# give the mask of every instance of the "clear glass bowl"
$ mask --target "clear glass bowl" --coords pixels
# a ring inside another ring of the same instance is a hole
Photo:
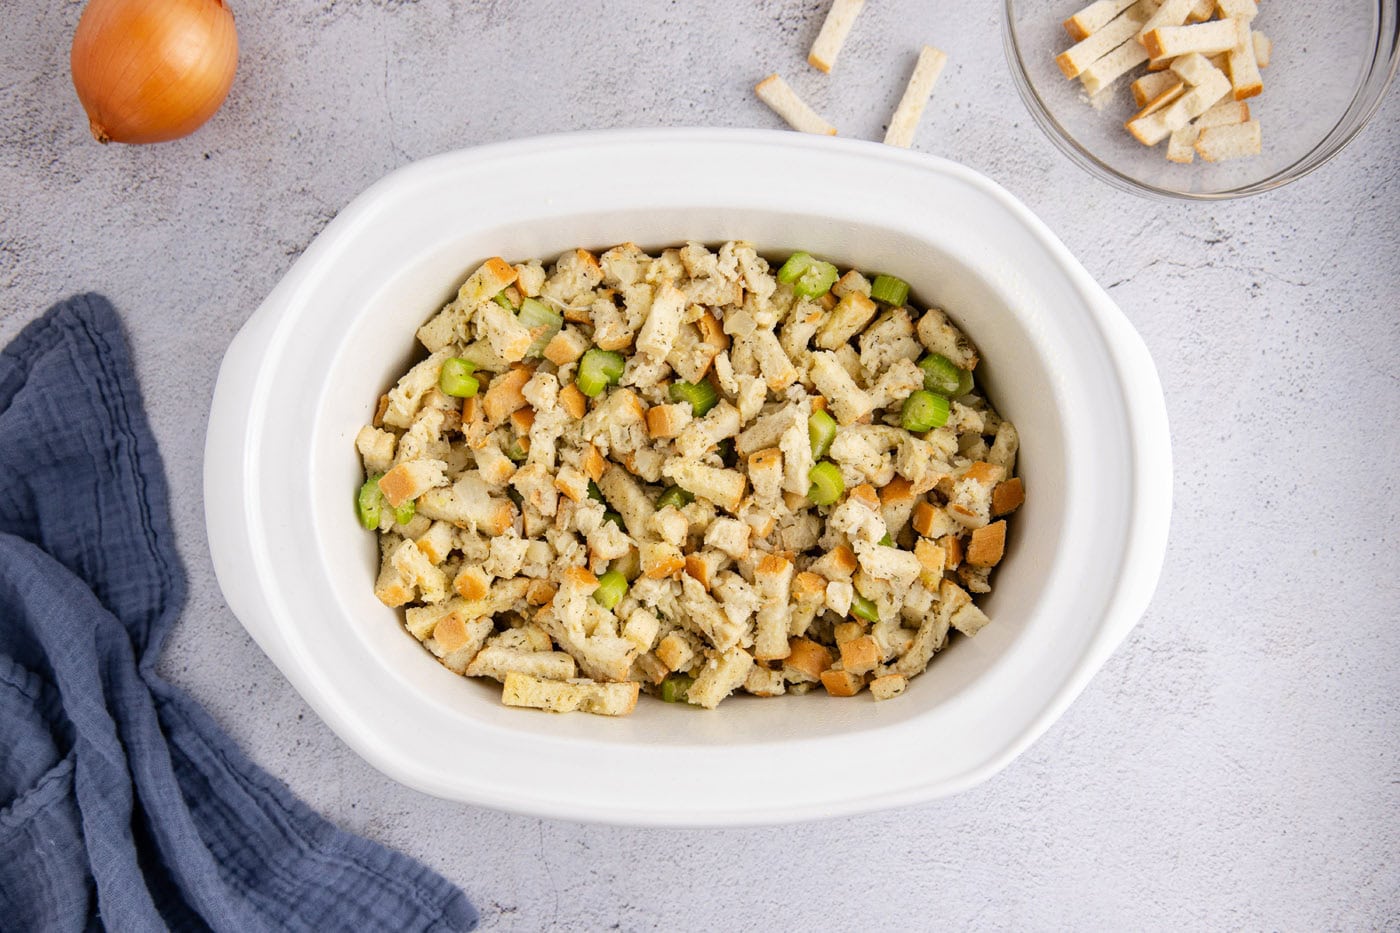
[[[1400,0],[1333,0],[1327,3],[1265,1],[1253,26],[1273,40],[1272,61],[1263,72],[1264,94],[1249,100],[1252,115],[1262,123],[1264,142],[1262,155],[1228,162],[1179,165],[1165,160],[1165,143],[1153,148],[1143,147],[1122,127],[1135,111],[1129,82],[1146,69],[1137,68],[1112,86],[1096,110],[1077,80],[1066,79],[1053,59],[1073,43],[1061,22],[1088,4],[1089,0],[1005,0],[1005,48],[1016,84],[1035,121],[1072,160],[1097,177],[1121,189],[1153,197],[1204,200],[1235,198],[1271,190],[1306,175],[1340,152],[1377,110],[1400,62]]]

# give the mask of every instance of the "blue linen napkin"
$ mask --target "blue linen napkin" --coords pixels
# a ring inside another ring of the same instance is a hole
[[[159,929],[456,931],[474,928],[478,915],[458,888],[400,853],[337,829],[296,799],[283,784],[252,764],[195,702],[155,673],[158,655],[186,597],[183,571],[173,546],[164,475],[116,314],[105,299],[87,294],[56,306],[24,330],[0,356],[0,781],[0,926],[8,930]]]

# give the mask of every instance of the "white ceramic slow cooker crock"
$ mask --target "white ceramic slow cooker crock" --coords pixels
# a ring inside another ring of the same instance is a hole
[[[1154,588],[1164,555],[1171,496],[1170,448],[1162,389],[1144,344],[1107,295],[1037,218],[995,183],[957,164],[874,144],[758,131],[656,130],[553,136],[446,154],[399,169],[357,198],[318,236],[232,342],[221,368],[209,424],[205,468],[207,525],[217,577],[232,610],[287,678],[342,739],[385,774],[429,794],[524,813],[623,824],[717,826],[822,818],[919,802],[965,789],[1004,768],[1059,716],[1138,620]],[[485,257],[552,257],[575,245],[600,249],[629,239],[649,248],[743,238],[778,258],[800,248],[846,265],[905,277],[919,301],[945,307],[982,350],[979,379],[1000,411],[1018,425],[1028,501],[1011,522],[1009,552],[983,605],[994,622],[973,639],[957,638],[897,700],[875,703],[870,696],[735,697],[713,712],[642,698],[630,718],[560,715],[504,708],[495,682],[461,679],[440,666],[372,595],[376,542],[357,525],[352,497],[363,476],[352,440],[383,392],[416,356],[414,333]]]

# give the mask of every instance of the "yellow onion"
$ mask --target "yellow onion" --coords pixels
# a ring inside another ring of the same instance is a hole
[[[152,143],[184,137],[206,122],[221,106],[233,81],[237,60],[237,39],[232,14],[222,0],[90,0],[80,19],[73,41],[71,63],[74,85],[89,118],[92,134],[99,142]]]

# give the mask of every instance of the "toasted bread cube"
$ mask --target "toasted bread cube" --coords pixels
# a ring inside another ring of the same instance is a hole
[[[840,645],[842,668],[854,674],[863,674],[873,670],[882,659],[882,653],[874,638],[869,635],[862,635],[854,639],[846,641]]]
[[[874,404],[869,394],[858,386],[835,353],[824,351],[812,352],[809,358],[809,375],[816,387],[829,401],[833,415],[841,425],[848,426],[871,414]]]
[[[902,694],[908,686],[908,680],[904,675],[897,673],[891,673],[876,678],[870,682],[870,690],[875,700],[880,701],[887,700]]]
[[[754,656],[760,660],[779,660],[789,655],[788,633],[791,587],[794,571],[792,562],[778,555],[769,554],[762,559],[754,572],[755,583],[761,602],[756,617]]]
[[[756,696],[767,697],[781,696],[785,691],[785,679],[782,670],[771,670],[767,668],[755,665],[749,672],[743,686],[746,692]]]
[[[574,502],[584,502],[588,497],[588,476],[579,470],[568,466],[561,466],[554,477],[554,487]]]
[[[463,567],[453,581],[453,589],[464,599],[470,601],[479,601],[487,598],[492,577],[478,566],[468,565]]]
[[[545,580],[532,580],[528,586],[526,593],[526,599],[529,604],[535,606],[546,606],[551,602],[557,591],[554,585]]]
[[[667,439],[676,437],[692,421],[692,410],[689,403],[665,404],[654,406],[646,411],[646,422],[649,435],[653,438]]]
[[[577,675],[577,665],[573,658],[566,653],[553,651],[534,651],[488,646],[481,649],[465,670],[466,676],[491,678],[502,682],[511,673],[523,674],[543,680],[560,681],[569,680]]]
[[[979,567],[992,567],[999,563],[1004,553],[1006,532],[1006,522],[1002,520],[972,531],[970,542],[967,549],[966,558],[969,564]]]
[[[1024,485],[1021,477],[1013,477],[1000,483],[993,489],[992,498],[992,517],[1000,517],[1012,513],[1022,505],[1025,499]]]
[[[658,541],[643,541],[639,546],[642,571],[650,579],[662,579],[672,577],[682,572],[685,567],[685,560],[678,547],[670,543]]]
[[[724,699],[745,682],[754,665],[754,659],[740,647],[732,647],[718,657],[706,661],[687,693],[687,702],[713,710]]]
[[[561,367],[577,361],[589,347],[589,339],[571,325],[560,330],[546,345],[543,352],[544,357],[557,366]]]
[[[356,437],[356,447],[364,462],[367,473],[383,473],[392,468],[397,438],[392,432],[384,431],[369,425],[362,427]]]
[[[816,338],[817,346],[825,350],[834,350],[844,345],[867,326],[878,311],[878,305],[866,295],[856,291],[849,291],[841,299],[819,328]]]
[[[673,459],[664,464],[663,473],[676,484],[696,496],[705,498],[731,513],[736,513],[742,501],[747,481],[745,475],[734,470],[713,467],[697,461]]]
[[[534,340],[532,333],[516,316],[513,312],[494,302],[486,302],[479,307],[478,319],[485,332],[491,350],[501,359],[509,363],[516,362],[524,358]]]
[[[820,676],[821,682],[829,695],[841,697],[849,697],[857,695],[863,687],[864,683],[862,677],[850,671],[832,668],[822,672]]]
[[[916,542],[914,553],[919,562],[921,571],[920,576],[925,583],[937,585],[948,565],[949,556],[945,547],[926,538],[921,538]]]
[[[858,567],[858,561],[853,551],[844,545],[839,545],[812,563],[810,570],[830,580],[842,580],[849,581]]]
[[[584,681],[561,682],[542,679],[521,673],[506,673],[501,701],[508,706],[539,709],[560,713],[577,711],[608,716],[622,716],[631,713],[635,707],[640,686],[637,682],[607,683]]]
[[[950,620],[951,626],[968,637],[972,637],[990,622],[989,618],[974,604],[969,601],[951,615]]]
[[[603,476],[608,471],[608,465],[606,460],[598,449],[590,443],[585,448],[580,464],[583,470],[595,483],[600,482]]]
[[[445,464],[438,460],[417,460],[401,463],[382,476],[378,484],[380,491],[392,507],[398,508],[408,501],[416,499],[428,490],[447,485],[448,481],[445,472]]]
[[[514,412],[529,404],[521,390],[533,375],[532,367],[518,366],[494,377],[483,397],[482,404],[483,412],[488,422],[494,425],[501,425]]]
[[[696,656],[690,638],[679,633],[673,632],[662,638],[656,647],[655,654],[669,671],[677,671],[687,669]]]
[[[819,680],[822,673],[832,666],[833,660],[830,650],[826,647],[805,637],[797,637],[789,640],[789,655],[783,660],[783,668],[786,679],[797,682],[815,682]]]
[[[457,301],[464,306],[471,307],[490,299],[517,280],[516,269],[499,257],[492,257],[468,277],[458,292]]]
[[[710,589],[715,577],[719,573],[724,561],[725,557],[717,551],[705,551],[705,552],[687,554],[685,558],[685,573],[699,582],[706,590]]]

